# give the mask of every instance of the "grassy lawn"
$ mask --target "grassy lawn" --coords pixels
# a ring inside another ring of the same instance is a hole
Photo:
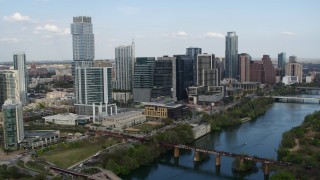
[[[86,140],[79,142],[78,141],[76,145],[69,143],[63,144],[51,151],[43,153],[40,157],[62,168],[67,168],[76,163],[89,157],[93,155],[99,151],[102,150],[102,147],[107,147],[113,145],[117,143],[117,140],[113,139],[109,140],[104,137],[104,139],[100,138],[93,141]]]
[[[150,124],[142,124],[140,125],[135,126],[132,128],[139,129],[140,131],[144,131],[151,130],[157,126]]]

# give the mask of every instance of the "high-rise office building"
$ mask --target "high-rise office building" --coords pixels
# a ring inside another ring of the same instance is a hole
[[[21,91],[19,90],[20,82],[20,78],[18,70],[1,70],[0,73],[0,106],[2,106],[7,99],[15,99],[19,101],[20,101],[21,97],[20,99]]]
[[[285,74],[286,58],[286,53],[284,52],[282,52],[278,54],[278,63],[279,73],[282,78]]]
[[[76,70],[76,77],[78,77],[78,81],[79,83],[76,90],[76,103],[79,104],[85,104],[102,103],[107,104],[111,102],[112,98],[112,89],[111,82],[112,76],[111,72],[112,68],[110,67],[78,67]]]
[[[133,82],[132,81],[134,71],[135,55],[135,47],[133,41],[132,44],[127,46],[120,46],[115,48],[115,57],[116,77],[116,89],[121,90],[131,91]]]
[[[272,63],[271,59],[269,55],[263,55],[263,56],[262,60],[265,74],[265,79],[263,83],[274,84],[276,79],[275,76],[275,69]]]
[[[154,80],[154,86],[152,90],[152,98],[165,97],[172,97],[172,91],[171,93],[172,85],[172,79],[173,75],[172,66],[173,60],[175,60],[175,57],[171,57],[165,56],[163,57],[158,57],[155,63]]]
[[[27,100],[27,95],[28,77],[26,65],[26,56],[24,53],[20,53],[18,54],[14,54],[13,56],[13,60],[14,70],[16,70],[18,71],[19,79],[19,87],[20,97],[19,101],[20,101],[24,104],[26,104]]]
[[[186,48],[186,56],[192,57],[193,59],[193,84],[196,84],[197,79],[196,75],[197,69],[197,65],[196,61],[197,57],[198,54],[202,54],[202,49],[197,47],[188,47],[190,48]]]
[[[231,78],[238,79],[239,75],[238,58],[238,37],[236,34],[236,32],[228,32],[226,38],[225,60],[225,78]]]
[[[239,58],[240,67],[239,65],[240,78],[240,82],[249,82],[250,80],[250,69],[251,57],[250,55],[245,53],[240,53],[238,58]]]
[[[172,85],[173,86],[172,91],[173,89],[172,95],[174,100],[177,101],[185,100],[188,98],[187,94],[187,90],[186,90],[188,87],[193,85],[193,73],[189,73],[193,71],[193,59],[191,56],[179,55],[174,55],[175,59],[173,60],[172,67],[173,72],[172,79],[173,80]]]
[[[71,31],[73,42],[73,60],[78,62],[85,61],[83,62],[89,61],[93,61],[95,56],[94,39],[93,29],[91,19],[91,17],[81,16],[76,16],[78,17],[73,17],[73,22],[71,25]]]
[[[290,56],[289,59],[289,63],[286,64],[285,71],[285,75],[288,76],[294,76],[298,77],[298,82],[301,83],[302,83],[302,77],[303,73],[302,69],[302,65],[296,61],[297,59],[297,57],[295,56]]]
[[[216,68],[215,55],[213,54],[198,54],[197,57],[197,79],[196,84],[199,86],[219,86],[220,84],[219,69]]]
[[[263,63],[262,61],[251,61],[250,68],[250,81],[253,82],[259,82],[264,83],[265,77],[265,73]]]
[[[154,83],[154,75],[155,61],[155,57],[137,57],[134,69],[133,86],[133,98],[135,102],[150,102],[151,100],[151,96],[152,90]]]
[[[20,142],[23,140],[24,136],[23,115],[23,107],[21,101],[18,101],[14,99],[9,99],[5,101],[5,102],[2,106],[3,129],[4,133],[4,148],[7,149],[17,149]]]
[[[73,78],[74,76],[74,81],[75,89],[79,89],[77,87],[78,84],[77,77],[75,77],[75,69],[78,67],[92,67],[95,54],[94,38],[92,20],[91,22],[91,17],[83,16],[76,16],[78,17],[73,17],[73,22],[71,25],[71,30],[73,46],[73,53],[72,74]]]

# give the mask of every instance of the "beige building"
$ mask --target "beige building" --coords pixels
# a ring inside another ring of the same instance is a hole
[[[102,121],[102,125],[108,127],[106,128],[110,128],[123,129],[129,127],[146,122],[146,116],[141,113],[143,112],[137,111],[129,111],[131,112],[126,112],[117,114],[112,116],[106,116],[104,120]]]
[[[285,71],[285,75],[288,76],[297,76],[298,78],[298,82],[301,83],[302,83],[302,74],[303,76],[302,65],[299,63],[297,63],[296,58],[297,60],[296,56],[290,56],[289,59],[289,63],[286,64]]]
[[[240,71],[240,82],[246,82],[250,81],[250,68],[251,56],[249,54],[243,53],[241,54],[239,54]]]

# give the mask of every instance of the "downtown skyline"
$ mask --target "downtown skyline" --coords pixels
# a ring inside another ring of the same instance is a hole
[[[320,25],[316,22],[320,18],[320,14],[316,9],[320,4],[316,1],[303,2],[299,1],[270,1],[266,2],[262,1],[258,3],[254,1],[239,2],[235,1],[230,2],[206,1],[197,2],[189,1],[171,1],[151,2],[141,0],[137,1],[105,2],[99,1],[93,2],[81,0],[77,1],[47,0],[14,1],[0,0],[0,25],[3,29],[0,38],[0,62],[10,62],[15,52],[24,51],[27,57],[27,61],[52,60],[72,60],[72,48],[70,28],[70,23],[74,16],[92,16],[93,32],[95,36],[95,59],[114,59],[114,48],[123,45],[127,45],[134,39],[136,46],[136,57],[160,57],[164,55],[185,54],[185,48],[192,46],[202,48],[203,53],[212,53],[219,57],[225,57],[225,37],[229,31],[235,31],[238,36],[238,53],[249,53],[254,59],[261,58],[263,54],[269,54],[271,58],[276,59],[278,53],[285,52],[288,56],[295,55],[299,58],[320,58],[317,44],[320,40],[320,36],[315,36],[320,29]]]

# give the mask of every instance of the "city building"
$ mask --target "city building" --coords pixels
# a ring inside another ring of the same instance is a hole
[[[280,70],[280,75],[282,78],[285,74],[286,58],[286,53],[284,52],[282,52],[278,54],[278,67]]]
[[[250,81],[255,82],[257,82],[264,83],[265,75],[264,67],[263,66],[263,62],[261,61],[251,61],[250,68]]]
[[[133,84],[133,98],[135,102],[150,102],[151,100],[151,96],[152,90],[154,83],[154,76],[155,62],[155,58],[153,57],[137,57],[134,69]]]
[[[102,126],[106,126],[107,128],[120,130],[133,126],[146,122],[146,116],[141,113],[143,112],[139,111],[130,111],[128,112],[120,113],[116,115],[110,116],[106,116],[102,122]]]
[[[20,96],[21,94],[19,90],[20,83],[19,82],[19,74],[17,70],[0,70],[0,106],[2,106],[7,99],[15,99],[20,101]]]
[[[172,67],[173,72],[172,79],[173,80],[172,85],[172,96],[174,101],[179,101],[186,100],[188,99],[187,90],[188,87],[193,85],[193,59],[191,56],[179,55],[174,55],[175,59],[173,60]]]
[[[86,67],[91,67],[95,56],[95,49],[94,40],[93,27],[91,19],[91,17],[83,16],[76,16],[78,17],[73,17],[73,22],[71,25],[71,31],[73,43],[73,58],[74,62],[73,67],[73,71],[75,70],[74,68],[83,66]]]
[[[19,88],[20,98],[19,100],[24,104],[26,104],[27,100],[27,95],[28,77],[26,65],[26,56],[24,53],[20,53],[18,54],[14,54],[13,56],[13,60],[14,70],[16,70],[18,71],[19,81]]]
[[[196,84],[199,86],[219,86],[220,82],[219,71],[220,70],[216,68],[215,57],[215,55],[213,54],[198,54],[197,57],[197,79]]]
[[[21,101],[20,101],[13,99],[7,99],[2,106],[3,126],[4,146],[5,149],[17,149],[22,141],[24,137],[24,133],[23,114],[23,107]]]
[[[133,41],[132,44],[127,46],[120,46],[115,48],[115,57],[116,77],[116,89],[121,90],[131,91],[132,89],[132,80],[134,72],[135,54],[135,46]]]
[[[282,83],[286,84],[284,85],[289,85],[297,83],[299,83],[299,77],[297,76],[284,76],[282,80]]]
[[[303,80],[302,77],[303,76],[302,65],[296,61],[297,59],[297,57],[295,56],[290,56],[289,59],[289,63],[286,64],[285,73],[286,76],[294,76],[298,77],[298,82],[301,83],[302,83]]]
[[[152,98],[165,97],[172,97],[172,90],[171,92],[172,86],[172,80],[173,76],[172,65],[174,59],[175,61],[176,57],[172,57],[164,56],[162,57],[158,57],[156,61],[155,60],[154,80],[154,85],[152,91]]]
[[[188,47],[190,48],[186,48],[186,56],[192,57],[193,67],[193,80],[194,86],[197,80],[197,73],[196,75],[197,69],[197,56],[198,54],[202,54],[202,49],[198,47]]]
[[[73,114],[74,113],[62,113],[64,114],[59,114],[50,116],[46,116],[42,118],[45,120],[45,123],[51,123],[61,125],[84,125],[90,122],[90,118],[89,116]]]
[[[271,59],[269,55],[263,55],[263,56],[262,60],[265,74],[265,79],[263,83],[274,84],[276,79],[275,76],[275,69],[272,63]]]
[[[240,82],[249,82],[250,80],[250,69],[251,57],[250,55],[245,53],[241,53],[240,55],[239,53],[239,59],[240,67],[239,65],[240,69],[239,67],[240,73]]]
[[[34,149],[46,147],[53,144],[57,143],[60,139],[60,130],[33,130],[31,131],[26,131],[25,136],[25,137],[21,143],[20,142],[20,147],[24,148],[25,149]]]
[[[225,78],[231,78],[238,79],[239,74],[238,59],[238,37],[236,34],[236,32],[228,32],[226,38],[225,60]]]
[[[163,119],[167,118],[176,119],[181,118],[186,115],[187,111],[187,107],[183,106],[182,104],[166,103],[167,104],[162,103],[158,103],[144,102],[145,109],[144,114],[148,117],[159,118]]]
[[[192,124],[192,130],[194,139],[198,139],[203,136],[211,132],[211,125],[209,124]]]

